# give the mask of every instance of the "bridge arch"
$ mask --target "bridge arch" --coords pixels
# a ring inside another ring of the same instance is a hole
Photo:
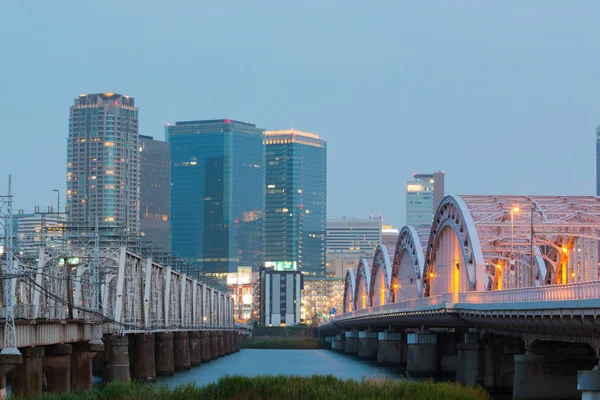
[[[371,300],[369,297],[371,280],[371,266],[368,260],[364,258],[360,260],[359,265],[356,271],[356,278],[354,300],[355,298],[355,310],[358,310],[370,307],[372,305]]]
[[[353,269],[351,269],[346,272],[344,294],[343,313],[350,312],[354,311],[355,307],[354,297],[355,293],[356,285],[356,271]]]
[[[426,270],[423,277],[424,294],[429,296],[448,292],[482,291],[489,286],[489,278],[486,273],[485,264],[476,226],[470,211],[465,202],[459,197],[448,196],[443,199],[434,217],[428,241],[426,256]]]
[[[383,245],[378,245],[374,254],[371,275],[371,282],[370,286],[369,297],[371,300],[371,306],[375,306],[388,304],[390,301],[390,287],[392,271],[392,265],[390,253],[393,253],[393,249],[389,249]]]
[[[422,278],[425,267],[425,261],[421,237],[414,226],[405,226],[400,232],[394,254],[390,291],[390,302],[397,302],[422,297]]]

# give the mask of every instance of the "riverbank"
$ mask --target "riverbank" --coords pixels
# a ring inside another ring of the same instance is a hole
[[[43,400],[107,400],[111,399],[128,400],[172,400],[221,399],[245,400],[272,399],[343,399],[358,398],[362,399],[443,400],[490,400],[487,392],[480,388],[463,387],[454,383],[435,383],[431,381],[419,382],[383,379],[343,380],[330,376],[305,377],[293,376],[261,376],[252,378],[239,376],[223,377],[216,383],[200,387],[188,384],[170,388],[165,385],[115,383],[101,390],[81,393],[69,393],[43,396]]]
[[[240,347],[244,349],[300,349],[304,350],[325,349],[330,348],[326,342],[315,337],[300,336],[296,337],[278,337],[254,336],[253,337],[246,339],[241,342]]]

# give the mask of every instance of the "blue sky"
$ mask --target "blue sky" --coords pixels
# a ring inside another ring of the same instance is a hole
[[[17,208],[29,209],[56,200],[52,189],[61,189],[64,196],[69,108],[77,94],[110,91],[134,96],[140,111],[141,134],[162,137],[164,125],[175,120],[229,118],[252,122],[266,129],[294,128],[315,132],[328,141],[328,217],[382,215],[385,222],[400,226],[404,221],[404,183],[416,172],[446,171],[446,190],[452,194],[520,194],[595,195],[595,128],[600,122],[600,4],[596,1],[401,1],[357,1],[309,0],[300,2],[258,1],[139,0],[90,2],[78,0],[42,1],[4,1],[0,13],[0,188],[6,188],[7,175],[12,172]]]

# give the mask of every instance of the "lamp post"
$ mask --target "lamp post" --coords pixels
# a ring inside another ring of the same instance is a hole
[[[57,209],[58,207],[57,214],[57,223],[60,227],[60,191],[57,189],[55,189],[52,191],[57,193]]]
[[[534,253],[534,211],[535,207],[533,205],[531,208],[531,213],[530,217],[531,221],[530,232],[530,250],[531,254],[530,261],[530,273],[531,287],[535,287],[535,275],[534,260],[535,262]]]
[[[514,207],[510,209],[511,213],[511,248],[510,261],[509,261],[511,265],[510,267],[511,271],[513,270],[516,256],[515,257],[514,250],[514,214],[520,211],[519,207]],[[515,280],[515,285],[516,287],[518,280],[519,282],[518,276]],[[521,274],[523,276],[522,272],[521,270]],[[522,276],[521,276],[521,280],[522,280]]]

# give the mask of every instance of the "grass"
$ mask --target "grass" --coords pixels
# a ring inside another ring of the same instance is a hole
[[[463,387],[455,383],[435,383],[431,381],[418,382],[382,379],[366,379],[361,381],[343,380],[330,376],[299,377],[295,376],[264,376],[251,378],[238,376],[229,376],[220,379],[218,383],[199,388],[193,385],[183,385],[170,389],[163,385],[114,383],[101,390],[97,390],[76,394],[69,393],[65,394],[45,395],[43,400],[180,400],[213,399],[251,400],[268,399],[382,399],[419,400],[490,400],[487,393],[483,388]]]
[[[313,337],[252,337],[242,341],[240,345],[241,348],[250,349],[312,349],[329,348],[325,342]]]

